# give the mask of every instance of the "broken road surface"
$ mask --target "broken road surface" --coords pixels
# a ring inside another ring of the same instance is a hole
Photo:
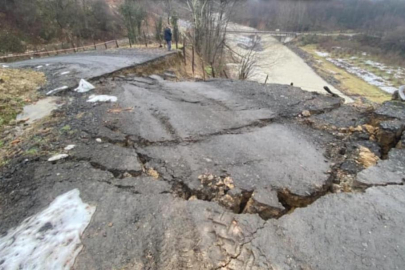
[[[168,52],[160,50],[128,49],[115,49],[115,50],[83,52],[71,55],[64,55],[53,57],[34,59],[8,64],[12,68],[31,68],[37,71],[45,72],[48,82],[44,90],[50,91],[65,86],[69,88],[76,87],[80,79],[90,79],[111,73],[121,69],[127,68],[150,61],[168,54]]]
[[[0,183],[0,232],[4,234],[47,207],[55,198],[77,188],[83,202],[97,208],[81,238],[83,248],[75,260],[74,269],[355,269],[402,269],[405,262],[405,220],[404,155],[401,139],[404,128],[400,124],[394,134],[401,134],[384,146],[378,139],[376,120],[405,122],[391,110],[395,104],[387,103],[376,113],[349,105],[342,105],[343,99],[303,91],[292,86],[272,85],[263,86],[257,83],[215,80],[204,82],[168,82],[157,77],[145,78],[128,75],[93,81],[96,90],[85,94],[71,92],[67,94],[73,101],[64,106],[64,118],[60,126],[68,124],[75,132],[59,138],[60,151],[70,144],[76,145],[65,159],[51,162],[45,157],[13,163],[2,175]],[[357,160],[360,146],[368,148],[377,158],[386,158],[374,167],[365,168]],[[117,97],[117,103],[86,103],[91,94],[107,94]],[[0,269],[8,258],[2,258],[0,249]],[[311,117],[302,117],[302,111],[308,111]]]

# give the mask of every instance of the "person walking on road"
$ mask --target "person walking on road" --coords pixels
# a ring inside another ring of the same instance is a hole
[[[167,44],[167,47],[168,51],[171,51],[172,36],[172,32],[170,27],[171,26],[167,25],[164,31],[164,38]]]

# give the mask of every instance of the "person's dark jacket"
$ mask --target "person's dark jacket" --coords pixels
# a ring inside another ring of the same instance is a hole
[[[164,31],[164,39],[167,41],[172,41],[172,32],[170,28],[166,28]]]

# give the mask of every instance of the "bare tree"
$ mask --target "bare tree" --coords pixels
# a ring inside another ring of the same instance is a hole
[[[239,57],[239,67],[238,74],[239,80],[247,80],[251,76],[254,69],[257,65],[257,52],[259,48],[260,42],[261,41],[255,37],[251,39],[251,45],[250,43],[248,49],[245,53],[236,55]]]
[[[220,73],[220,69],[222,66],[224,49],[226,37],[226,32],[231,15],[238,0],[186,0],[187,5],[192,17],[194,29],[192,36],[192,41],[198,55],[202,58],[203,62],[209,63],[212,76],[215,77]]]
[[[167,23],[170,24],[170,19],[172,15],[173,0],[164,0],[165,9],[168,16],[167,19]]]

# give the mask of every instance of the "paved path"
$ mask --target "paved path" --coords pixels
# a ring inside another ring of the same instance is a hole
[[[152,60],[153,60],[168,54],[168,52],[163,49],[110,49],[110,50],[91,52],[86,52],[68,55],[64,55],[53,57],[35,59],[12,63],[8,64],[12,68],[31,68],[43,72],[47,75],[48,83],[44,89],[47,91],[64,86],[73,87],[77,85],[80,79],[89,79],[110,73],[121,69],[126,68]]]

